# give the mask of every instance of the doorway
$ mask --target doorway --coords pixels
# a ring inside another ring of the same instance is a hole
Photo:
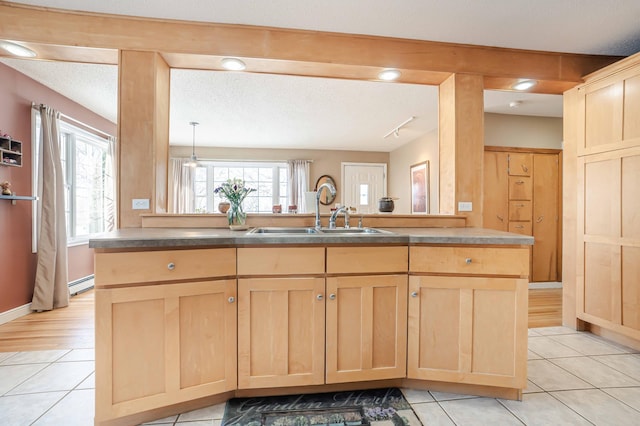
[[[342,204],[349,207],[354,207],[358,213],[364,214],[377,213],[377,201],[382,197],[386,196],[387,192],[387,163],[350,163],[341,162],[342,176]]]

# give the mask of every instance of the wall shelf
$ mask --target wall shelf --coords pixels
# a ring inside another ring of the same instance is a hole
[[[5,137],[0,137],[0,163],[1,165],[17,167],[22,167],[22,142],[15,140],[9,139]]]
[[[37,200],[37,197],[32,196],[28,196],[8,195],[0,195],[0,199],[12,200],[11,201],[12,205],[15,205],[17,200],[24,200],[33,201]]]

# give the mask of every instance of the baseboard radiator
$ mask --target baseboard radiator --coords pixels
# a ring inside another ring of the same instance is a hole
[[[94,287],[94,274],[78,279],[68,283],[69,291],[70,294],[73,295],[83,292]]]

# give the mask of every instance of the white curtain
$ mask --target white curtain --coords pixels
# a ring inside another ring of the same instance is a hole
[[[59,113],[49,107],[41,105],[40,110],[42,132],[40,142],[38,172],[38,238],[37,265],[34,290],[31,309],[38,311],[48,310],[68,306],[69,300],[67,254],[67,244],[64,187],[64,176],[60,156],[59,143],[60,139],[59,130]]]
[[[170,161],[170,171],[171,193],[169,200],[171,204],[168,209],[170,213],[194,213],[194,202],[195,198],[194,187],[195,167],[191,167],[183,166],[191,159],[181,158],[172,158]]]
[[[111,231],[115,229],[117,220],[116,187],[116,147],[115,138],[109,135],[108,140],[109,151],[106,161],[104,189],[105,187],[105,201],[106,205],[105,220],[105,231]]]
[[[297,205],[298,212],[306,213],[307,209],[305,199],[305,194],[308,190],[309,168],[310,160],[287,160],[288,170],[288,194],[289,204]]]

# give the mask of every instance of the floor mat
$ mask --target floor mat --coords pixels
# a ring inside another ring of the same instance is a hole
[[[235,398],[227,401],[222,426],[414,426],[422,426],[398,387],[379,389],[298,395],[246,398]]]

